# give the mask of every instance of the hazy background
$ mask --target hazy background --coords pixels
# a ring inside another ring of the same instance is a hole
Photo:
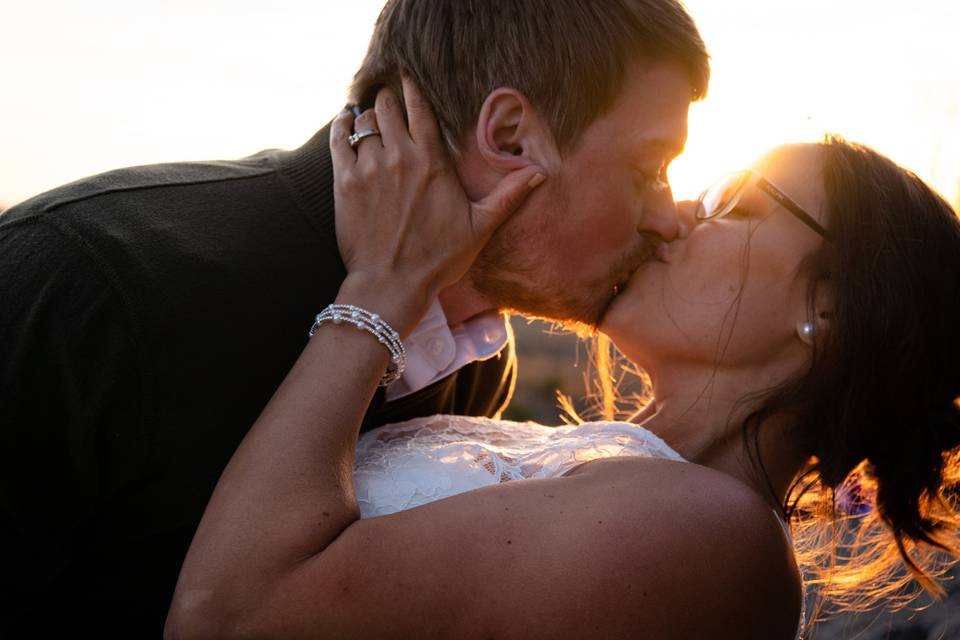
[[[171,160],[239,157],[267,147],[297,147],[342,107],[348,83],[363,54],[382,0],[354,0],[348,3],[295,0],[258,1],[242,0],[162,0],[146,3],[112,0],[0,0],[0,203],[8,205],[63,182],[118,166]],[[690,0],[688,4],[712,53],[714,74],[709,101],[693,108],[689,151],[674,164],[673,179],[678,196],[694,196],[718,174],[743,164],[779,141],[816,139],[829,130],[874,145],[932,182],[952,201],[957,200],[960,159],[960,48],[954,45],[960,20],[960,3],[950,0],[722,0]]]

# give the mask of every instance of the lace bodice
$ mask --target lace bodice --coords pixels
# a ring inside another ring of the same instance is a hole
[[[595,422],[556,427],[472,417],[439,415],[380,427],[362,435],[357,446],[354,474],[355,492],[363,518],[391,514],[484,486],[521,479],[560,477],[582,463],[597,459],[618,456],[656,457],[685,462],[683,458],[660,438],[645,428],[626,422]],[[799,640],[806,615],[802,610],[796,636]]]
[[[386,515],[487,485],[527,478],[545,478],[561,476],[579,464],[594,459],[626,455],[664,458],[683,461],[682,457],[652,432],[631,423],[615,422],[595,422],[572,426],[548,427],[542,425],[462,416],[435,416],[377,428],[363,435],[356,448],[355,486],[362,517]]]

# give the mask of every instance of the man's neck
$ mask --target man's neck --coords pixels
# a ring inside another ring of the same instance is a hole
[[[442,290],[438,296],[449,326],[460,324],[472,317],[484,312],[497,309],[496,305],[477,292],[466,277],[456,283]]]

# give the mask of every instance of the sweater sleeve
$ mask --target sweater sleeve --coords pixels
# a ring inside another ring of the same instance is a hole
[[[118,292],[87,251],[74,240],[46,222],[29,218],[0,224],[0,484],[0,529],[3,540],[2,592],[13,596],[2,607],[12,615],[0,621],[0,633],[29,614],[38,601],[45,600],[82,589],[72,569],[84,555],[84,548],[98,533],[98,513],[109,503],[141,458],[142,381],[129,319]]]

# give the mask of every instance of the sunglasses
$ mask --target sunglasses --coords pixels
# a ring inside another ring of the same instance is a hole
[[[826,229],[784,192],[759,173],[751,169],[746,169],[725,176],[700,195],[696,215],[697,220],[705,220],[722,218],[736,208],[748,188],[754,186],[774,199],[777,203],[796,217],[807,226],[829,241],[830,236]]]

